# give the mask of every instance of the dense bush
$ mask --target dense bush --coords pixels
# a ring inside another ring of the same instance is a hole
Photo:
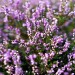
[[[30,2],[25,2],[25,4],[19,0],[14,2],[10,1],[10,2],[8,6],[2,6],[2,8],[0,8],[0,73],[1,73],[0,75],[75,75],[75,7],[73,2],[66,0],[64,3],[62,0],[58,2],[56,6],[52,5],[51,2],[45,1],[45,2],[40,0],[38,5],[31,6]]]

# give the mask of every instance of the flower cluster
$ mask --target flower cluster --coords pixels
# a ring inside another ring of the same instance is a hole
[[[1,73],[0,75],[74,75],[75,73],[75,34],[75,21],[74,23],[75,17],[75,7],[73,2],[72,1],[64,0],[66,1],[60,0],[59,0],[55,6],[50,2],[52,1],[45,1],[39,0],[38,4],[36,3],[33,5],[31,5],[31,3],[29,1],[24,3],[20,0],[15,0],[17,1],[10,0],[9,3],[9,5],[5,5],[0,8],[0,73]]]

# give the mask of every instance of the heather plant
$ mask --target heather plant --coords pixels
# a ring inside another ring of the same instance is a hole
[[[23,2],[20,0],[13,2],[13,0],[10,0],[10,1],[9,5],[5,5],[0,8],[0,73],[1,73],[0,75],[75,75],[75,6],[73,2],[68,0],[62,1],[63,0],[58,1],[57,5],[54,6],[50,1],[43,1],[39,0],[39,3],[32,6],[30,2],[21,3]]]

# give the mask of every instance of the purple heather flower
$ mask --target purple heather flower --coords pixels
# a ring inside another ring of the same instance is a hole
[[[48,59],[49,56],[48,53],[45,53],[46,60],[47,59]]]
[[[9,61],[10,63],[11,54],[10,56],[10,51],[7,51],[4,55],[4,62],[5,66]]]
[[[5,16],[4,21],[4,22],[8,22],[8,20],[7,16]]]
[[[32,0],[34,1],[30,0],[29,0],[31,5],[37,5],[39,2],[39,0]]]
[[[62,0],[59,2],[59,12],[62,12]]]
[[[21,31],[17,28],[15,28],[16,35],[17,34],[21,33],[19,32]]]
[[[23,72],[21,67],[17,66],[15,66],[15,75],[23,75]]]
[[[12,43],[13,44],[17,44],[17,40],[13,40]]]
[[[3,67],[9,75],[22,75],[29,74],[29,73],[32,67],[32,71],[31,71],[34,75],[38,74],[39,75],[45,72],[47,72],[47,74],[52,74],[59,75],[63,74],[65,75],[69,75],[69,71],[70,72],[73,70],[72,65],[75,64],[74,58],[75,60],[75,56],[74,45],[73,48],[72,48],[70,48],[73,43],[74,40],[75,39],[70,40],[71,38],[70,36],[68,40],[68,37],[65,31],[64,28],[65,27],[69,26],[70,23],[72,23],[75,16],[75,9],[74,7],[71,11],[70,8],[70,1],[62,1],[64,0],[56,1],[58,2],[54,5],[53,6],[53,1],[43,0],[35,0],[28,2],[23,3],[22,0],[14,0],[16,1],[10,0],[9,3],[9,5],[3,6],[0,9],[0,42],[2,39],[3,43],[0,43],[0,56],[1,68],[3,65]],[[74,39],[74,34],[75,32],[74,28],[73,27],[73,32],[69,32]],[[66,17],[66,22],[59,25],[58,25],[61,21],[63,22],[65,18],[63,17]],[[66,57],[64,61],[63,58],[66,56],[68,61],[64,62],[66,59]],[[66,51],[68,50],[70,50],[70,51],[67,52],[69,54],[65,55]],[[27,65],[28,68],[24,68]],[[19,49],[17,50],[12,50],[14,49]],[[73,18],[70,20],[68,19]],[[3,17],[2,15],[3,12]],[[72,52],[71,51],[71,49],[72,49]],[[20,54],[23,53],[22,55]],[[66,68],[66,72],[65,70]],[[12,47],[13,46],[15,47]],[[62,67],[59,67],[60,66]]]
[[[36,54],[33,54],[33,58],[35,59],[37,57]]]
[[[14,54],[12,57],[12,59],[14,64],[17,65],[18,63],[17,62],[17,58]]]
[[[66,3],[65,6],[65,12],[64,10],[65,13],[63,14],[68,14],[70,10],[70,6],[69,8],[70,2],[68,1],[66,2],[64,3]]]
[[[71,44],[67,41],[66,40],[63,50],[64,52],[67,51],[70,45]]]
[[[64,72],[60,69],[58,69],[58,72],[57,70],[56,75],[62,75],[60,74]]]
[[[0,75],[4,75],[4,74],[0,72]]]
[[[64,72],[64,75],[69,75],[69,73],[68,72]]]
[[[51,19],[53,16],[54,15],[50,12],[47,12],[46,15],[47,18]]]
[[[73,54],[73,59],[75,59],[75,54]]]
[[[74,75],[74,73],[71,73],[71,75]]]
[[[33,59],[32,55],[29,55],[29,58],[30,60]]]

